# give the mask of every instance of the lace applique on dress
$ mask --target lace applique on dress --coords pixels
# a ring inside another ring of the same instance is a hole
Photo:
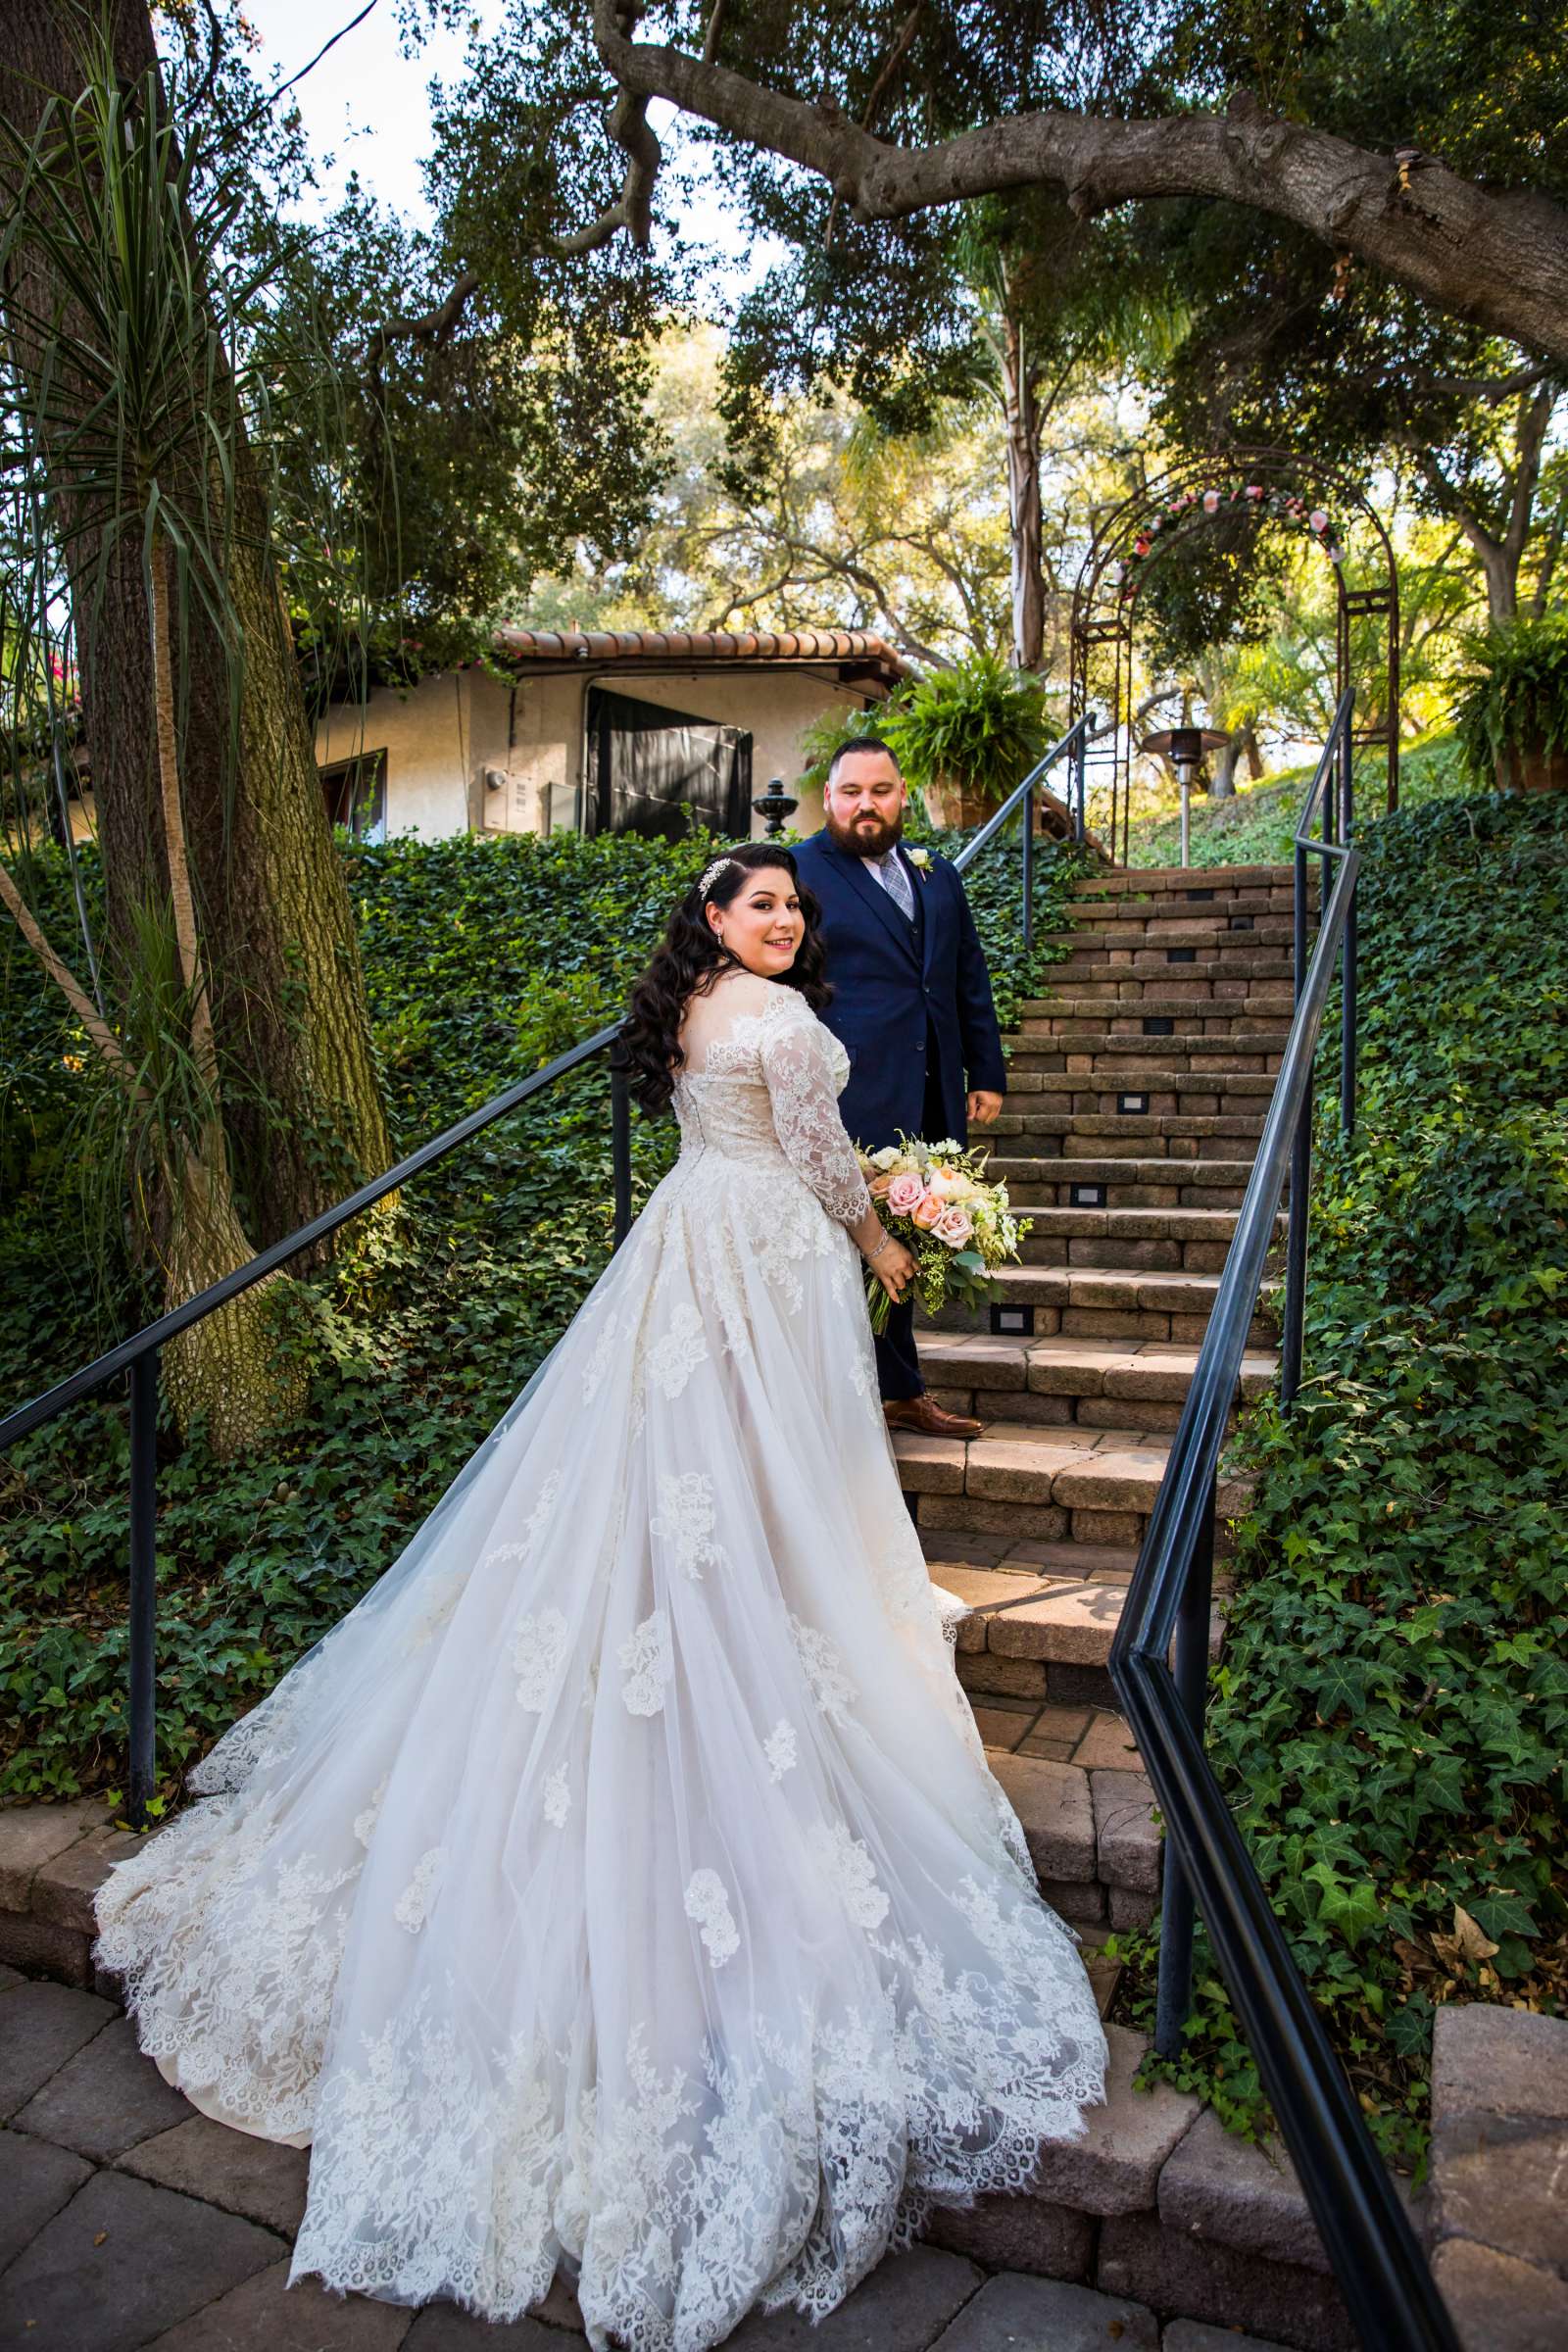
[[[677,1474],[658,1473],[658,1510],[651,1521],[651,1534],[667,1548],[670,1564],[695,1582],[701,1581],[703,1565],[724,1566],[725,1550],[713,1541],[715,1518],[711,1479],[705,1473],[695,1471]]]
[[[852,1920],[869,1932],[881,1927],[891,1906],[891,1898],[876,1881],[874,1862],[864,1841],[856,1838],[842,1820],[814,1825],[808,1839],[815,1859],[836,1887]]]
[[[727,1891],[717,1872],[710,1868],[702,1868],[694,1873],[685,1889],[684,1906],[687,1916],[700,1925],[702,1941],[715,1970],[724,1965],[739,1948],[740,1936],[732,1916]]]
[[[448,1857],[447,1847],[436,1845],[423,1852],[408,1885],[394,1906],[393,1917],[397,1923],[412,1934],[416,1934],[423,1928],[436,1895]]]
[[[483,1564],[488,1565],[499,1562],[515,1562],[524,1568],[529,1564],[545,1532],[554,1518],[562,1484],[561,1472],[553,1470],[545,1479],[538,1492],[533,1510],[525,1522],[521,1538],[490,1548],[483,1556]]]
[[[559,1609],[549,1608],[535,1615],[529,1612],[517,1621],[510,1659],[516,1678],[516,1702],[527,1711],[542,1713],[546,1709],[564,1663],[569,1635],[566,1619]]]
[[[663,1707],[663,1690],[672,1671],[672,1654],[668,1619],[664,1610],[657,1607],[618,1647],[617,1655],[625,1677],[621,1695],[627,1711],[636,1717],[652,1717]]]
[[[372,1794],[368,1804],[355,1819],[352,1825],[353,1835],[361,1845],[368,1849],[390,1781],[389,1774],[382,1778]]]
[[[618,1312],[612,1310],[605,1320],[582,1374],[582,1397],[584,1404],[593,1403],[613,1356],[619,1322]]]
[[[677,1307],[663,1336],[647,1348],[645,1364],[647,1378],[672,1402],[682,1395],[693,1372],[709,1357],[700,1310],[688,1300]]]
[[[827,1635],[791,1615],[789,1621],[798,1655],[820,1712],[833,1722],[843,1723],[847,1710],[859,1694],[857,1687],[848,1673],[839,1650]]]
[[[564,1826],[568,1816],[571,1804],[567,1766],[564,1761],[548,1777],[544,1785],[543,1809],[546,1820],[553,1826],[559,1828]]]
[[[769,1767],[769,1778],[774,1783],[781,1781],[785,1774],[797,1765],[797,1736],[794,1727],[787,1718],[780,1718],[763,1742],[763,1753]]]
[[[450,1619],[469,1579],[469,1570],[462,1567],[428,1579],[428,1592],[416,1589],[423,1604],[420,1614],[404,1639],[403,1653],[406,1657],[415,1655],[425,1647]]]

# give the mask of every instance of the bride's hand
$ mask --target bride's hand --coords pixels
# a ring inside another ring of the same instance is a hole
[[[911,1251],[895,1237],[889,1236],[885,1246],[867,1261],[893,1304],[901,1303],[906,1290],[914,1275],[916,1262]]]

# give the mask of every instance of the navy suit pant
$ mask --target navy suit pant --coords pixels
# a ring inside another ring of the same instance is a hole
[[[914,1303],[912,1298],[891,1308],[884,1332],[873,1336],[879,1393],[884,1401],[909,1399],[924,1393],[925,1385],[920,1369],[914,1335]],[[932,1062],[932,1046],[928,1044],[928,1076],[920,1133],[925,1142],[937,1141],[948,1131]]]

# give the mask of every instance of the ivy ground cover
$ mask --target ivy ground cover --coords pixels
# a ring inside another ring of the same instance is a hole
[[[1396,2159],[1420,2159],[1434,2009],[1455,1996],[1561,2011],[1568,1996],[1568,1843],[1563,1766],[1568,1730],[1568,796],[1438,802],[1381,821],[1366,834],[1361,906],[1361,1081],[1358,1130],[1348,1145],[1324,1125],[1312,1215],[1303,1394],[1291,1416],[1267,1406],[1250,1416],[1240,1444],[1261,1479],[1251,1517],[1241,1527],[1235,1604],[1210,1704],[1210,1750],[1244,1833],[1374,2126]],[[1257,2131],[1265,2112],[1252,2061],[1200,1940],[1197,2015],[1174,2078],[1213,2099],[1233,2126]],[[1136,1944],[1131,2015],[1149,2019],[1155,1941]],[[1321,1102],[1330,1108],[1338,1020],[1331,1012]]]

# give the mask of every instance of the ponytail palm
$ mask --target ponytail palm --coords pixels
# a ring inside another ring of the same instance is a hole
[[[189,781],[182,770],[198,628],[220,654],[225,760],[199,787],[230,825],[243,728],[247,627],[233,595],[245,526],[243,383],[230,359],[232,311],[254,288],[225,281],[218,257],[229,215],[222,198],[200,196],[164,107],[156,72],[123,83],[106,38],[87,44],[85,86],[72,103],[49,99],[31,138],[0,122],[0,169],[6,183],[0,253],[8,342],[0,377],[0,426],[39,526],[18,602],[24,635],[46,636],[52,607],[68,594],[81,643],[91,652],[139,606],[151,681],[154,792],[139,861],[123,887],[116,1010],[92,1006],[27,910],[14,873],[0,869],[0,898],[78,1017],[118,1110],[117,1161],[130,1169],[131,1209],[162,1269],[166,1304],[177,1303],[254,1254],[235,1199],[201,900],[189,851]],[[170,1389],[181,1426],[203,1410],[219,1449],[236,1450],[298,1402],[301,1373],[280,1371],[276,1316],[292,1286],[276,1275],[184,1334],[166,1353]],[[36,666],[24,646],[13,649],[7,684],[14,740],[20,733]],[[97,778],[101,802],[117,779]]]

